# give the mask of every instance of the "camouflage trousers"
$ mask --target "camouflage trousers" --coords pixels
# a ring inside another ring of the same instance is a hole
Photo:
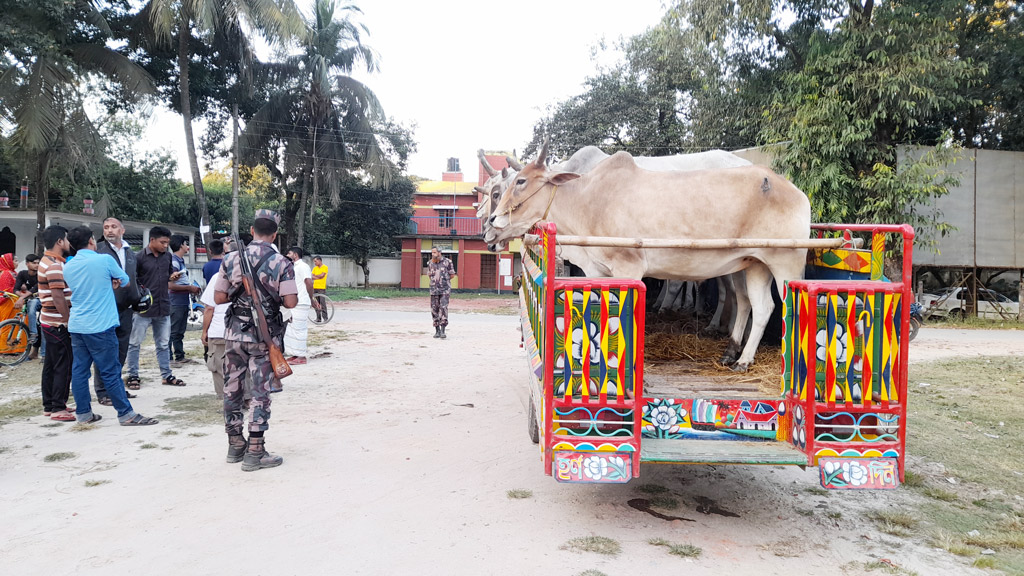
[[[244,407],[246,392],[245,382],[250,376],[252,381],[251,396],[252,415],[249,427],[250,432],[264,431],[268,429],[271,412],[270,389],[279,386],[268,357],[267,346],[262,343],[241,342],[226,340],[224,358],[224,405],[225,430],[230,435],[242,435],[244,423]]]
[[[433,326],[448,326],[448,310],[450,294],[445,292],[444,294],[431,294],[430,298],[431,304],[431,311],[433,319]]]

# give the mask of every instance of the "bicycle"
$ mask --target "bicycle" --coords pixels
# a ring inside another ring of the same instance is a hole
[[[318,326],[327,324],[332,320],[334,313],[334,302],[324,294],[319,293],[313,295],[311,307],[308,316],[311,323]]]
[[[7,366],[14,366],[24,361],[28,357],[31,348],[30,344],[29,327],[25,321],[27,316],[27,298],[25,305],[12,317],[0,322],[0,365]],[[13,303],[18,300],[19,295],[7,292],[3,292],[0,300],[9,300],[12,309]]]

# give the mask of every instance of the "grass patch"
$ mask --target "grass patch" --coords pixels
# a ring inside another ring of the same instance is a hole
[[[665,487],[660,485],[654,484],[643,484],[636,487],[636,491],[646,494],[660,494],[667,493],[669,490]]]
[[[153,449],[158,448],[158,445],[154,443],[145,443],[140,446],[140,449]]]
[[[40,425],[41,428],[54,428],[63,426],[63,422],[53,422],[49,423]]]
[[[891,562],[881,561],[872,561],[863,564],[863,571],[870,572],[880,571],[885,574],[890,574],[904,576],[917,576],[917,572],[905,569]]]
[[[923,492],[927,497],[946,502],[955,502],[958,498],[956,494],[940,488],[928,487]]]
[[[917,524],[918,520],[908,513],[902,512],[876,511],[867,515],[878,525],[880,531],[893,536],[906,537],[912,535],[912,530]]]
[[[598,570],[590,569],[585,571],[578,574],[577,576],[608,576],[608,575]]]
[[[575,552],[590,552],[599,554],[612,556],[617,555],[621,552],[621,545],[615,540],[601,536],[588,536],[571,539],[560,547],[560,549]]]
[[[95,423],[88,424],[84,423],[77,422],[69,428],[69,431],[78,433],[83,432],[89,431],[97,429]]]
[[[971,565],[977,568],[992,569],[996,567],[996,560],[991,556],[983,556],[976,558]]]
[[[839,511],[833,511],[831,510],[826,512],[826,517],[833,520],[838,520],[842,518],[842,513]]]
[[[676,510],[679,506],[679,501],[675,498],[669,495],[663,494],[653,496],[649,499],[650,507],[655,508],[659,508],[665,510]]]
[[[170,446],[165,446],[160,448],[162,449],[160,450],[169,451],[174,449],[174,447]]]
[[[919,488],[925,486],[925,480],[922,475],[909,470],[904,471],[904,478],[903,485],[912,488]]]
[[[702,549],[696,546],[689,544],[679,544],[673,543],[662,538],[652,538],[647,541],[649,545],[664,547],[668,548],[668,553],[674,555],[686,558],[697,558],[703,553]]]
[[[826,497],[829,496],[829,491],[823,488],[819,487],[811,487],[805,489],[805,492],[817,496],[822,496]]]
[[[533,495],[532,491],[527,489],[511,489],[506,492],[508,499],[527,499],[532,497]]]
[[[204,437],[208,435],[207,433],[199,432],[192,432],[187,435],[190,437]]]
[[[351,339],[349,333],[341,330],[320,330],[308,333],[307,342],[307,346],[320,346],[328,343],[346,341]]]
[[[77,456],[77,454],[70,452],[58,452],[47,455],[44,459],[44,462],[57,462],[67,460],[73,458]]]
[[[1024,441],[1018,400],[1024,375],[1024,359],[1016,356],[949,361],[910,366],[909,428],[907,453],[944,465],[941,473],[927,478],[922,473],[922,494],[927,497],[911,513],[935,528],[931,543],[951,553],[968,558],[978,555],[982,549],[991,548],[996,554],[983,557],[984,565],[1009,574],[1024,575],[1024,540],[1020,504],[999,499],[999,495],[1024,494],[1024,454],[1018,448]],[[955,493],[936,487],[944,485],[948,476],[959,479]],[[973,530],[979,530],[978,536],[967,536]],[[930,383],[927,387],[916,386],[921,382]],[[984,323],[990,328],[998,323]]]
[[[177,435],[180,433],[178,431],[174,430],[166,430],[161,433],[161,435],[166,436],[172,436]]]
[[[86,480],[84,484],[86,488],[87,487],[94,487],[110,483],[112,482],[109,480]]]
[[[42,413],[40,401],[36,396],[20,398],[0,404],[0,425],[8,423],[12,421],[33,417]]]
[[[217,398],[216,394],[202,394],[200,395],[176,398],[169,398],[165,401],[165,405],[172,413],[161,417],[161,419],[171,420],[184,425],[206,425],[223,423],[223,401]]]

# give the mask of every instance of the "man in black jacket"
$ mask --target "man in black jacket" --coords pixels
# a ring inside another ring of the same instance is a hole
[[[127,355],[130,335],[132,330],[134,313],[130,307],[138,301],[139,297],[138,285],[136,280],[137,270],[136,255],[123,239],[125,230],[119,219],[110,217],[103,220],[103,240],[97,243],[96,253],[111,255],[130,278],[129,285],[115,290],[115,297],[120,323],[115,332],[119,346],[118,356],[120,364],[123,366]],[[95,376],[95,389],[98,402],[106,407],[112,405],[103,382],[97,369]],[[128,398],[135,398],[133,394],[127,393]]]

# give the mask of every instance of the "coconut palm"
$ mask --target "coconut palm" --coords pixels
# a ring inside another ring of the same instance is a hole
[[[44,227],[51,165],[58,154],[65,164],[85,163],[102,152],[101,138],[85,112],[81,90],[87,75],[100,75],[120,85],[124,95],[130,97],[155,92],[154,83],[147,73],[125,56],[105,46],[110,30],[95,0],[78,0],[71,2],[40,0],[11,6],[5,18],[12,18],[29,31],[23,44],[5,51],[0,64],[0,120],[11,133],[10,142],[16,157],[23,159],[31,187],[36,191],[37,223],[37,248],[41,250],[41,232]]]
[[[184,126],[187,152],[191,175],[201,219],[209,225],[210,219],[196,152],[192,123],[193,119],[190,91],[189,64],[192,58],[192,41],[212,42],[214,35],[227,29],[236,34],[245,30],[256,30],[272,43],[287,39],[297,30],[300,24],[299,13],[292,0],[150,0],[140,13],[141,20],[148,22],[156,42],[166,45],[177,37],[177,63],[179,102]],[[248,38],[243,32],[242,36],[247,42]],[[210,239],[205,233],[204,242]],[[240,65],[241,61],[228,64]]]
[[[285,209],[286,232],[291,237],[295,225],[298,245],[303,243],[306,209],[311,203],[310,216],[314,212],[324,187],[333,206],[338,207],[342,182],[358,171],[375,182],[387,184],[394,169],[385,157],[374,133],[376,126],[384,121],[384,113],[376,96],[368,87],[350,76],[356,66],[364,66],[368,73],[378,69],[374,51],[362,43],[362,36],[368,33],[367,28],[351,19],[362,10],[350,3],[337,4],[334,0],[315,0],[311,17],[306,20],[306,28],[298,39],[300,52],[266,68],[280,87],[247,123],[243,138],[243,147],[250,161],[278,145],[283,148],[283,168],[278,174],[301,185],[298,202],[287,202]]]

